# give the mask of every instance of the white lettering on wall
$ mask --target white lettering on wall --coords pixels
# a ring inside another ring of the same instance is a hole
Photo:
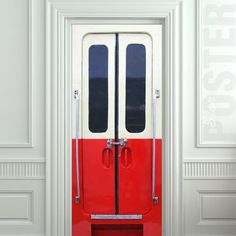
[[[201,1],[199,12],[200,20],[199,28],[201,37],[199,50],[200,56],[200,89],[200,140],[199,144],[208,145],[220,145],[224,146],[231,145],[236,145],[236,0],[198,0]]]

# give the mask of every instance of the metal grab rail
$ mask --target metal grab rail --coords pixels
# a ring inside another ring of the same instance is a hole
[[[155,166],[156,160],[156,104],[157,98],[160,98],[160,92],[159,90],[155,90],[153,100],[153,131],[152,148],[152,198],[154,202],[154,204],[158,204],[158,198],[155,193],[155,180],[156,170]]]
[[[78,90],[74,90],[74,97],[76,104],[76,129],[75,133],[76,143],[76,176],[77,190],[77,194],[75,198],[75,203],[78,204],[80,200],[80,190],[79,173],[79,139],[78,141],[79,137],[79,97]]]

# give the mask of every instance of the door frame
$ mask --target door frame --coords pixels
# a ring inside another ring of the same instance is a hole
[[[46,236],[70,236],[72,224],[71,207],[71,104],[72,95],[70,68],[71,59],[70,54],[70,30],[72,24],[163,24],[163,36],[164,47],[163,60],[163,127],[163,236],[183,236],[183,230],[182,155],[182,83],[181,79],[182,73],[182,4],[181,0],[163,0],[157,1],[147,0],[133,4],[132,0],[127,0],[124,2],[116,0],[108,2],[100,0],[99,4],[95,4],[92,0],[85,2],[81,0],[67,2],[66,0],[57,1],[51,0],[45,0],[47,21],[46,19]]]

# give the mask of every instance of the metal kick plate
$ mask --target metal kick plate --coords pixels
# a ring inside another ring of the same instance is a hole
[[[142,219],[142,215],[141,214],[129,215],[118,215],[102,214],[91,214],[91,219],[95,219],[99,220],[103,219],[114,220],[138,220],[136,219],[140,220]]]

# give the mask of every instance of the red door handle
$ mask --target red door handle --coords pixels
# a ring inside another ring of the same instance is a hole
[[[107,148],[106,147],[103,151],[102,156],[102,163],[104,167],[109,168],[111,167],[112,157],[112,153],[111,149]]]
[[[130,166],[132,162],[131,150],[128,148],[123,148],[121,151],[121,162],[122,166],[126,168]]]

